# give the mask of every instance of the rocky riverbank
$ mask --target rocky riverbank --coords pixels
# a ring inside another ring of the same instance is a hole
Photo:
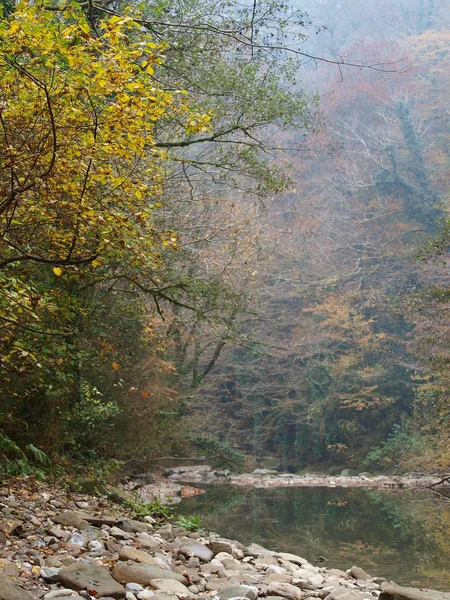
[[[399,587],[381,577],[372,577],[354,565],[346,571],[314,565],[297,555],[270,550],[254,544],[246,546],[213,533],[191,532],[171,524],[158,527],[154,519],[148,515],[141,520],[132,519],[125,509],[112,504],[107,499],[78,494],[68,495],[62,490],[30,480],[16,480],[0,489],[0,600],[93,600],[97,598],[123,600],[258,600],[305,600],[309,598],[332,600],[450,600],[450,594]]]
[[[437,484],[442,478],[437,475],[408,474],[399,476],[373,476],[367,473],[358,473],[349,469],[345,470],[338,476],[311,474],[299,475],[287,473],[280,473],[276,470],[264,469],[257,469],[250,473],[236,474],[221,470],[217,470],[207,465],[195,465],[174,467],[167,470],[164,478],[151,482],[144,476],[128,483],[124,488],[128,491],[136,490],[137,495],[144,500],[157,499],[163,503],[178,503],[182,498],[194,493],[188,484],[198,485],[225,484],[253,488],[290,487],[331,487],[386,489],[416,489],[425,488]]]

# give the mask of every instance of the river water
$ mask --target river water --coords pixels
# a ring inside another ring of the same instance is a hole
[[[207,487],[205,495],[183,500],[177,509],[181,514],[200,516],[204,527],[229,538],[238,540],[245,544],[256,542],[272,550],[293,552],[302,556],[316,565],[346,569],[354,565],[360,566],[373,576],[382,576],[399,584],[445,590],[450,590],[450,503],[439,499],[433,494],[421,491],[382,491],[342,488],[295,488],[245,489],[231,486],[218,485]]]

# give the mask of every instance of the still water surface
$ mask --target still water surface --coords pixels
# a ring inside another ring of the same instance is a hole
[[[183,500],[178,509],[181,514],[201,516],[203,526],[231,539],[236,539],[245,544],[256,542],[270,549],[297,553],[317,565],[346,569],[354,565],[362,567],[373,576],[383,576],[400,584],[444,590],[450,590],[450,503],[425,492],[395,491],[377,491],[361,489],[327,488],[308,488],[246,489],[222,485],[208,487],[205,495]]]

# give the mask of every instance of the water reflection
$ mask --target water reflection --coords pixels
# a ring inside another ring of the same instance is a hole
[[[357,564],[374,576],[383,576],[400,584],[446,590],[450,589],[450,504],[424,492],[395,491],[377,491],[360,489],[290,488],[249,490],[228,486],[210,486],[205,495],[183,500],[179,508],[180,513],[201,516],[204,526],[225,536],[246,543],[256,542],[274,550],[296,552],[316,564],[320,564],[321,557],[328,559],[325,565],[345,569]]]

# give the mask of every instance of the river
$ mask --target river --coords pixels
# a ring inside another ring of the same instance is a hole
[[[438,499],[432,492],[404,491],[377,491],[364,489],[324,488],[290,488],[250,489],[224,485],[213,485],[206,488],[206,494],[183,500],[177,509],[181,514],[201,516],[203,527],[217,532],[223,536],[246,543],[256,542],[272,550],[293,552],[302,556],[317,565],[346,569],[354,565],[362,567],[373,576],[382,576],[399,584],[443,590],[450,590],[450,502]]]

